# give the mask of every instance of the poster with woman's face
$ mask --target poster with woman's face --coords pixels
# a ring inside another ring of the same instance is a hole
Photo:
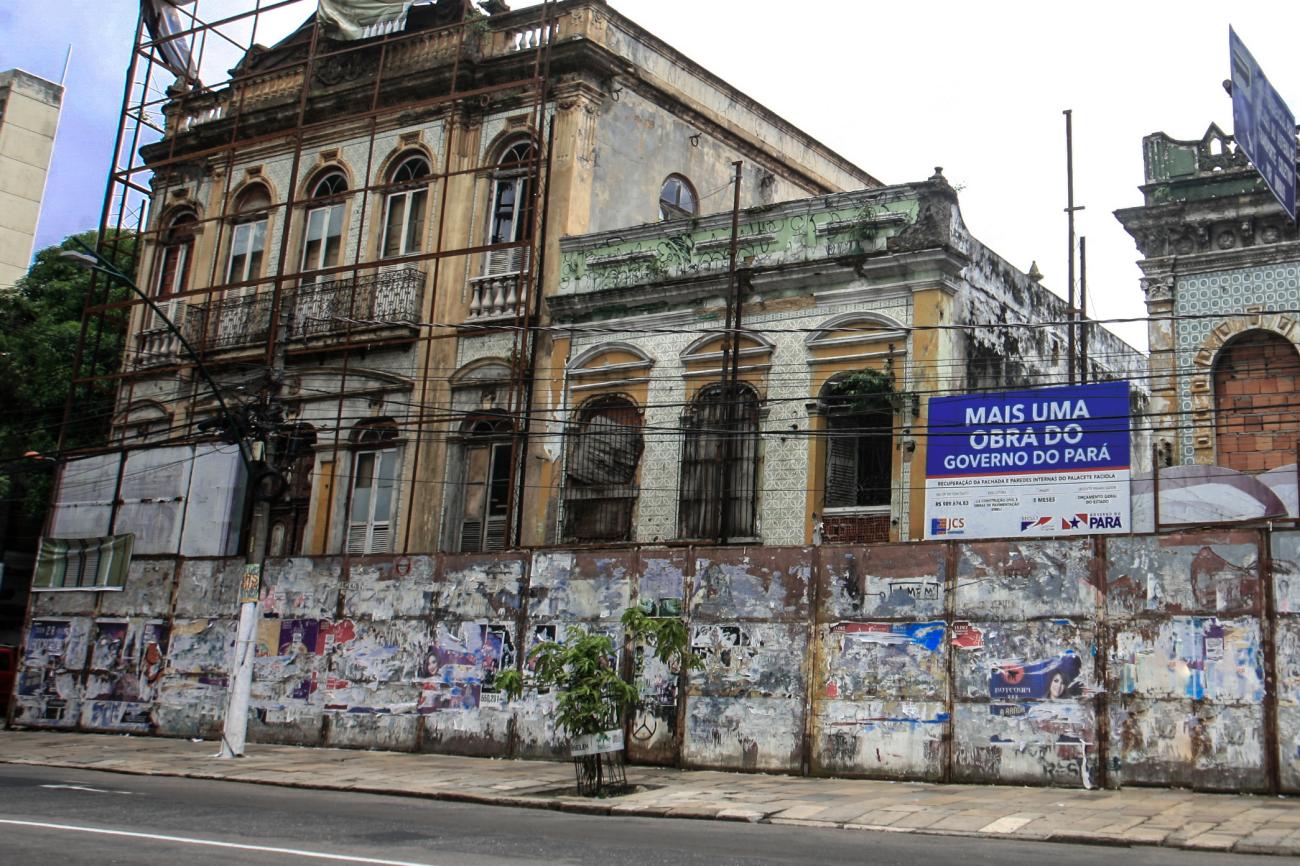
[[[990,670],[989,683],[989,697],[993,700],[1005,701],[1050,700],[1079,697],[1082,693],[1082,660],[1073,650],[1050,659],[1027,662],[1003,662],[995,664]]]

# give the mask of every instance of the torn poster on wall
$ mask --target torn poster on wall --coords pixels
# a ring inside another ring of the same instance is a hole
[[[61,722],[70,721],[68,709],[75,704],[77,693],[76,675],[67,670],[72,639],[72,623],[67,620],[45,620],[31,622],[22,669],[18,679],[17,694],[36,713],[39,720],[46,722]]]
[[[473,622],[461,624],[457,632],[440,623],[437,627],[434,644],[429,647],[425,657],[417,713],[428,713],[477,709],[485,702],[500,703],[503,699],[494,685],[498,671],[514,667],[517,660],[512,626]]]
[[[118,621],[96,621],[91,653],[91,662],[84,695],[87,703],[83,711],[83,724],[93,728],[147,730],[151,724],[151,715],[159,684],[165,671],[169,626],[163,621]]]
[[[989,675],[989,698],[996,701],[1053,700],[1081,696],[1083,691],[1081,658],[1071,650],[1054,658],[1029,662],[1015,660],[994,662]]]

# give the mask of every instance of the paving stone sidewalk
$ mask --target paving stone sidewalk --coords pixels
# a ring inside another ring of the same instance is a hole
[[[803,826],[1124,845],[1142,844],[1245,853],[1300,855],[1300,798],[1209,794],[1163,789],[1093,791],[812,778],[629,766],[628,780],[643,789],[624,796],[594,800],[572,795],[573,767],[567,763],[467,758],[453,756],[250,744],[246,758],[225,761],[215,758],[216,743],[159,738],[0,730],[0,762],[410,796],[600,814],[652,816],[796,824]]]

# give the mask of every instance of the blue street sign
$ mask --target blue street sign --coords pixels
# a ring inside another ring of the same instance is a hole
[[[1270,83],[1249,51],[1230,26],[1229,37],[1234,133],[1237,144],[1255,166],[1278,201],[1294,222],[1296,216],[1296,124],[1294,115]]]

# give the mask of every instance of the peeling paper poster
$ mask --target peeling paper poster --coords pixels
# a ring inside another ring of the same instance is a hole
[[[989,674],[989,696],[992,700],[1009,701],[1034,700],[1051,700],[1081,696],[1083,690],[1082,673],[1082,659],[1072,650],[1052,659],[1029,662],[1008,661],[994,664]]]

